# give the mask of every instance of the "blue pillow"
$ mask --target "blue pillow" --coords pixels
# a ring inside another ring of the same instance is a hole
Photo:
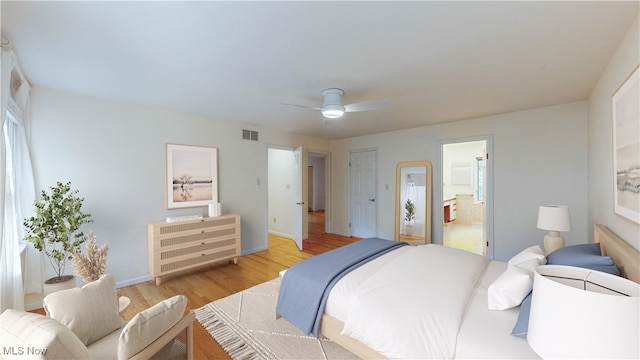
[[[583,244],[568,246],[554,251],[547,256],[547,265],[563,265],[581,267],[604,272],[619,276],[620,274],[619,270],[611,257],[601,255],[600,243],[591,243],[589,244]]]
[[[517,321],[512,331],[511,335],[522,338],[526,339],[528,332],[528,327],[532,297],[532,292],[530,292],[523,300],[520,306],[520,310]]]
[[[619,276],[620,274],[619,270],[611,257],[601,255],[600,243],[592,243],[590,244],[583,244],[568,246],[554,251],[547,256],[547,265],[563,265],[580,267],[608,273]],[[527,337],[531,303],[532,293],[529,293],[520,306],[520,312],[516,323],[512,331],[511,335],[526,339]]]

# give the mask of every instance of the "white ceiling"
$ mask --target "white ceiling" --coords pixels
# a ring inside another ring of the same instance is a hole
[[[178,2],[108,2],[1,1],[2,35],[11,41],[29,82],[42,86],[138,104],[207,116],[215,119],[253,124],[290,132],[333,139],[357,136],[587,99],[620,41],[638,14],[638,1],[624,2],[308,2]],[[333,124],[325,124],[319,111],[282,105],[286,103],[320,106],[322,89],[335,86],[345,90],[344,103],[385,99],[391,103],[387,109],[370,112],[349,113]]]

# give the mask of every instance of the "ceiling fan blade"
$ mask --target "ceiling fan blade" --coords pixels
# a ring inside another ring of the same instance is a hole
[[[301,105],[296,104],[284,103],[279,103],[282,105],[291,106],[296,107],[310,109],[319,110],[322,108],[317,107]]]
[[[388,100],[375,100],[373,101],[367,101],[344,105],[345,109],[345,112],[353,112],[366,111],[382,109],[388,106]]]

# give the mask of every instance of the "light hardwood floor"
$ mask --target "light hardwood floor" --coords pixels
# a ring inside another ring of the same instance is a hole
[[[240,257],[237,265],[230,263],[221,264],[192,273],[169,279],[160,286],[156,286],[154,281],[149,281],[118,289],[119,296],[128,296],[131,300],[130,306],[121,314],[125,320],[131,319],[134,315],[160,301],[175,295],[182,294],[188,298],[187,311],[201,307],[208,303],[277,277],[280,271],[290,267],[300,261],[310,257],[350,243],[359,239],[329,234],[318,231],[310,234],[309,239],[304,241],[303,251],[300,251],[292,240],[272,235],[269,236],[269,249],[264,251]],[[194,321],[194,358],[199,359],[230,359],[228,355],[197,321]]]
[[[163,300],[179,294],[185,295],[188,299],[187,306],[187,311],[196,309],[208,303],[269,280],[278,276],[278,272],[305,258],[305,254],[301,252],[295,253],[287,243],[288,239],[270,239],[270,249],[265,251],[240,257],[237,265],[230,263],[219,264],[199,271],[168,279],[157,287],[154,281],[140,283],[118,289],[118,295],[131,298],[131,305],[121,314],[125,320],[129,320],[136,314]],[[194,358],[199,359],[229,359],[228,355],[197,321],[194,321]]]
[[[211,266],[198,271],[168,279],[158,286],[152,280],[118,289],[118,295],[130,297],[131,303],[121,315],[125,320],[129,320],[138,313],[165,299],[181,294],[188,298],[186,311],[194,310],[214,301],[278,277],[280,272],[305,259],[348,244],[360,239],[355,237],[347,237],[324,233],[324,212],[309,213],[309,238],[303,241],[303,251],[298,249],[293,240],[269,234],[269,249],[240,257],[237,266],[230,262]],[[222,348],[196,320],[194,326],[194,359],[231,359]],[[32,312],[44,314],[44,309],[37,309]]]
[[[304,242],[303,251],[299,251],[295,244],[292,240],[276,236],[269,236],[269,249],[256,253],[241,257],[236,266],[232,263],[223,264],[206,269],[167,280],[162,285],[156,286],[154,281],[150,281],[125,287],[118,290],[119,295],[128,296],[131,300],[131,304],[122,315],[125,320],[131,319],[134,315],[156,303],[175,295],[182,294],[188,298],[187,311],[201,307],[212,301],[216,300],[278,277],[279,272],[290,267],[300,261],[315,255],[352,242],[357,239],[328,234],[324,236],[318,236]],[[199,323],[195,320],[193,333],[194,355],[195,359],[231,359],[220,346]]]

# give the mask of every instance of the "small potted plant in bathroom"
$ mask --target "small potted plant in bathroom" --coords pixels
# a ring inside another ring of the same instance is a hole
[[[415,218],[415,213],[416,211],[414,203],[409,199],[407,199],[404,206],[405,212],[405,235],[411,236],[413,233],[413,224],[412,222]]]
[[[77,196],[79,190],[72,190],[70,182],[65,183],[57,182],[56,186],[50,187],[50,193],[42,190],[40,198],[34,201],[34,216],[24,219],[23,223],[26,229],[27,235],[24,240],[32,243],[37,250],[44,252],[53,268],[56,276],[45,281],[45,295],[58,290],[75,286],[75,277],[71,275],[65,275],[66,262],[71,259],[73,254],[79,252],[86,238],[83,232],[78,230],[83,224],[92,222],[90,215],[81,211],[84,198]]]

